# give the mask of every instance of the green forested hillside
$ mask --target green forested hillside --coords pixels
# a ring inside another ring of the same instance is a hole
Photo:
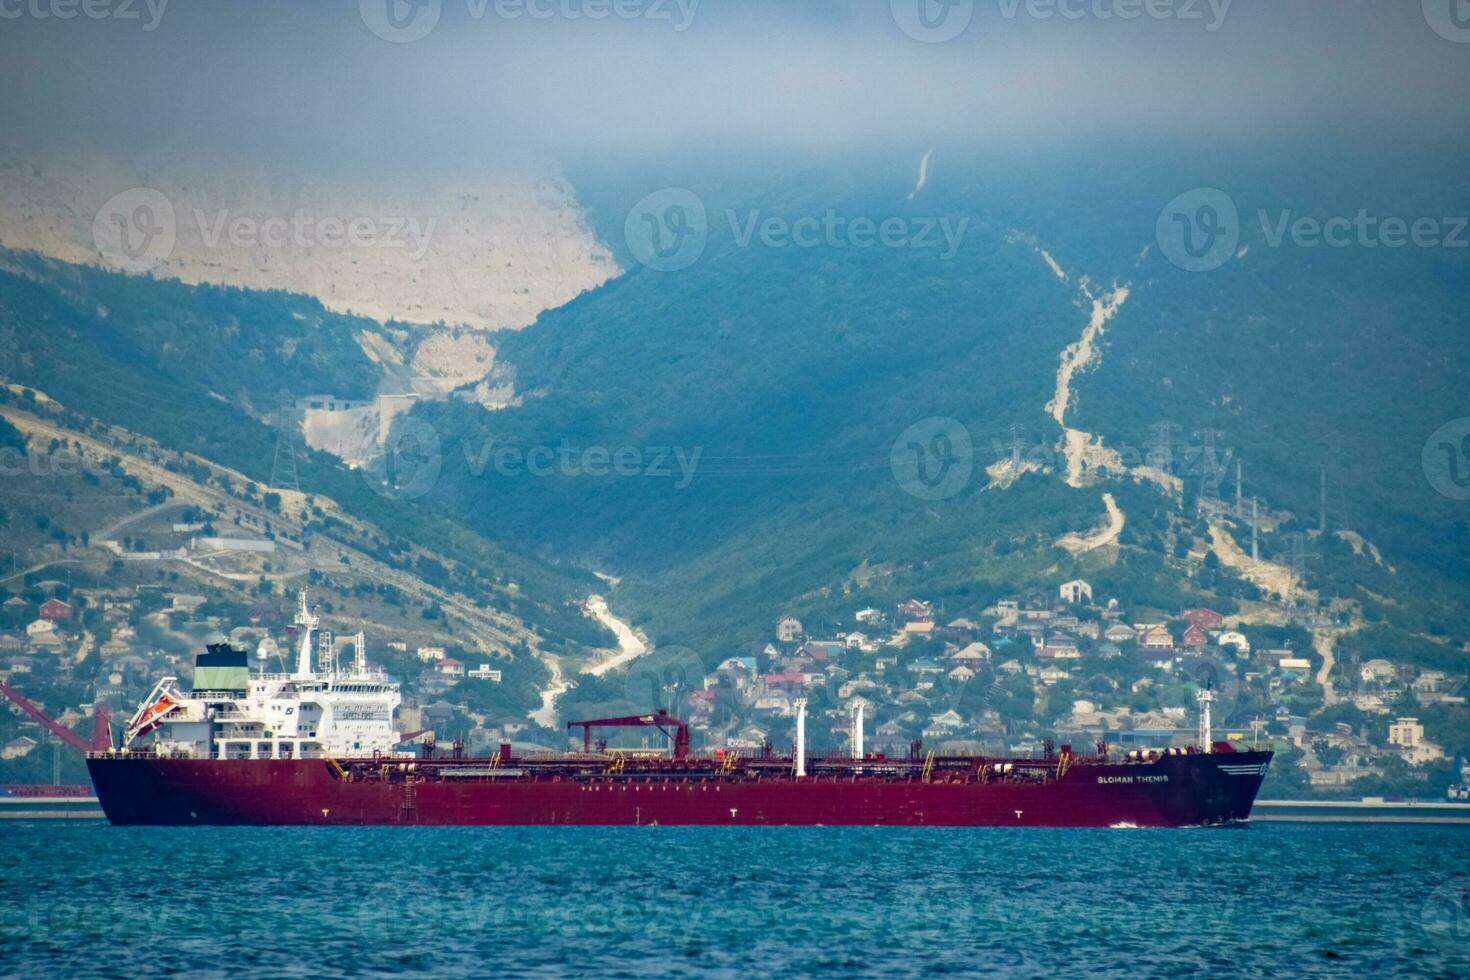
[[[1043,168],[1022,158],[936,158],[931,186],[910,202],[904,169],[858,180],[866,161],[807,168],[755,192],[685,175],[709,212],[709,246],[691,268],[662,273],[641,267],[501,340],[501,359],[514,366],[524,405],[491,414],[459,402],[423,408],[448,449],[434,500],[466,510],[470,520],[627,576],[624,592],[659,635],[706,650],[760,636],[780,611],[805,605],[817,613],[860,565],[879,570],[855,596],[971,590],[1064,574],[1074,561],[1051,542],[1101,520],[1100,490],[1115,492],[1130,517],[1117,562],[1089,573],[1123,594],[1160,603],[1208,586],[1219,602],[1259,593],[1227,571],[1212,569],[1181,587],[1179,559],[1209,532],[1195,516],[1203,432],[1215,429],[1229,497],[1236,460],[1244,462],[1244,492],[1287,521],[1263,534],[1263,557],[1285,562],[1290,533],[1316,528],[1319,469],[1328,470],[1329,530],[1355,530],[1383,552],[1383,567],[1334,536],[1308,539],[1309,585],[1416,628],[1468,637],[1464,506],[1435,493],[1418,464],[1425,437],[1443,422],[1470,411],[1470,382],[1462,368],[1467,257],[1452,250],[1299,249],[1265,242],[1256,212],[1434,214],[1465,210],[1458,183],[1427,164],[1394,197],[1367,196],[1373,166],[1326,168],[1311,154],[1254,154],[1248,167],[1226,151],[1066,158]],[[1083,276],[1095,292],[1126,283],[1131,296],[1101,338],[1101,361],[1075,378],[1069,422],[1141,457],[1160,423],[1169,423],[1186,495],[1180,503],[1128,479],[1072,490],[1053,475],[1028,474],[1012,489],[986,491],[984,468],[1006,454],[1012,424],[1022,425],[1027,457],[1054,463],[1059,428],[1045,413],[1061,350],[1078,339],[1090,313],[1078,290]],[[739,227],[752,216],[942,217],[969,229],[952,260],[921,249],[741,245],[726,209]],[[1209,275],[1170,266],[1153,239],[1160,208],[1179,192],[1202,184],[1228,188],[1242,214],[1242,256]],[[927,501],[906,493],[890,468],[890,450],[909,426],[933,417],[957,419],[973,440],[974,472],[955,496]],[[591,475],[577,465],[585,449],[675,447],[702,455],[687,486],[672,477]],[[495,465],[494,449],[523,455],[541,446],[572,460],[539,477]],[[621,185],[591,190],[610,232],[639,194]],[[1046,248],[1070,277],[1062,283],[1039,258]]]

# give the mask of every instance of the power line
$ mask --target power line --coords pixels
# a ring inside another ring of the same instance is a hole
[[[277,489],[283,489],[300,492],[299,480],[294,442],[294,417],[289,396],[283,394],[276,422],[277,435],[270,480],[270,487]]]

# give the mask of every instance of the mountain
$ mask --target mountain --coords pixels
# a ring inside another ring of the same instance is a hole
[[[416,410],[447,450],[432,497],[476,524],[624,575],[622,589],[649,631],[712,656],[762,635],[787,610],[835,620],[841,607],[915,592],[983,596],[988,586],[1042,581],[1084,566],[1110,590],[1166,608],[1178,594],[1221,593],[1226,600],[1350,601],[1406,633],[1466,636],[1467,530],[1459,503],[1436,491],[1419,462],[1426,439],[1470,400],[1453,338],[1464,329],[1458,302],[1470,275],[1461,252],[1443,249],[1311,248],[1270,240],[1279,218],[1453,214],[1464,210],[1463,187],[1434,159],[1417,160],[1412,192],[1384,192],[1369,161],[1333,170],[1298,150],[1233,154],[1218,147],[1171,155],[1148,151],[1050,158],[934,154],[926,187],[914,194],[918,158],[815,163],[752,194],[688,173],[677,185],[695,191],[708,218],[707,244],[696,262],[672,272],[640,267],[588,293],[497,340],[499,361],[513,370],[520,404],[490,412],[455,399]],[[1225,187],[1241,213],[1239,246],[1220,270],[1194,274],[1172,265],[1156,240],[1160,213],[1174,196],[1200,185]],[[957,247],[857,247],[840,231],[803,248],[789,237],[799,219],[895,220],[900,228],[965,227]],[[957,434],[971,443],[956,463],[970,472],[937,500],[905,491],[906,454],[957,445]],[[1233,505],[1235,462],[1242,464],[1243,499],[1259,498],[1261,563],[1247,571],[1235,557],[1251,531]],[[1199,576],[1184,557],[1213,550],[1228,567]],[[1006,477],[1014,425],[1022,433],[1023,476]],[[1146,472],[1169,432],[1171,480]],[[1122,511],[1121,548],[1102,547],[1112,506]],[[1326,472],[1329,535],[1316,536],[1322,472]],[[602,235],[616,227],[616,206],[589,209]],[[625,216],[639,198],[621,185],[586,193],[622,199]],[[1291,576],[1293,533],[1302,532],[1301,580]],[[773,238],[758,231],[771,218],[789,234]],[[1224,505],[1198,505],[1216,483]],[[620,451],[628,476],[605,475]]]

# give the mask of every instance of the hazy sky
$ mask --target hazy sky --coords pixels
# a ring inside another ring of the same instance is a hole
[[[232,0],[0,0],[0,139],[23,152],[40,143],[81,141],[164,156],[213,151],[318,161],[400,158],[451,166],[522,154],[662,154],[697,145],[834,150],[897,144],[995,144],[1096,135],[1283,140],[1325,129],[1380,142],[1434,143],[1470,133],[1470,46],[1436,34],[1420,0],[978,0],[422,0]],[[904,31],[936,37],[968,24],[954,39],[925,44]],[[382,38],[411,36],[433,24],[424,37],[404,44]]]

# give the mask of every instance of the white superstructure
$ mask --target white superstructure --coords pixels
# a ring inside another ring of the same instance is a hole
[[[392,719],[401,699],[399,685],[381,670],[367,667],[364,634],[356,634],[354,661],[344,668],[338,664],[332,634],[319,628],[320,619],[303,590],[295,620],[299,641],[296,669],[289,673],[250,673],[248,666],[212,668],[211,677],[229,677],[227,690],[200,689],[202,671],[196,667],[194,690],[184,694],[173,676],[160,681],[129,723],[123,746],[131,751],[146,746],[163,755],[221,759],[350,758],[392,753],[399,740]]]

